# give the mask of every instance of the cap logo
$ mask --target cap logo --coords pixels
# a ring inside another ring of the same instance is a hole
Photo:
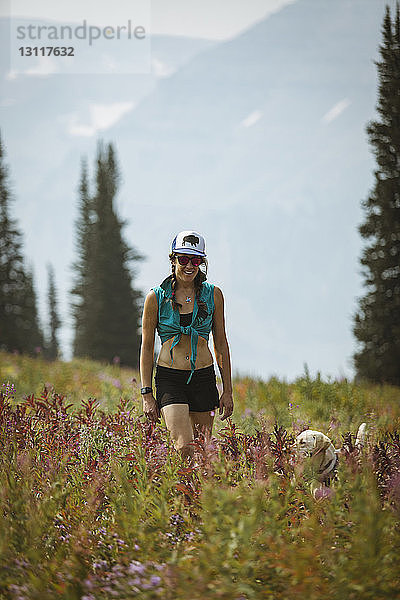
[[[184,236],[183,239],[182,245],[186,245],[184,244],[189,243],[193,246],[197,246],[199,244],[199,240],[200,241],[198,237],[193,235],[186,235],[188,236]]]

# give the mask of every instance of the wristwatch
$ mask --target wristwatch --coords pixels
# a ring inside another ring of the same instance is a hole
[[[142,388],[141,389],[141,393],[142,395],[150,393],[152,393],[152,391],[153,391],[151,387],[144,387]]]

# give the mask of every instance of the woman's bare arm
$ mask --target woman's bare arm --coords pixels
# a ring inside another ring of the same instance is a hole
[[[222,380],[223,388],[223,392],[220,398],[220,415],[223,411],[222,421],[232,414],[233,410],[232,384],[231,375],[231,366],[230,353],[225,328],[224,305],[224,300],[222,292],[217,286],[214,286],[214,301],[215,305],[212,332],[215,356],[218,365]]]
[[[152,387],[152,380],[154,356],[154,350],[155,334],[158,316],[158,308],[157,299],[154,291],[151,291],[146,297],[143,310],[142,323],[142,338],[140,356],[140,374],[142,387]],[[144,412],[150,419],[156,421],[159,417],[159,411],[153,393],[143,395],[143,408]]]

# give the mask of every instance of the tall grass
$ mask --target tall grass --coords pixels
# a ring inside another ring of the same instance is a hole
[[[1,353],[0,362],[0,599],[41,599],[90,600],[120,598],[191,600],[210,599],[383,599],[400,599],[400,389],[356,384],[349,381],[323,381],[321,377],[311,378],[307,372],[293,383],[236,378],[234,382],[235,412],[227,422],[216,421],[212,440],[196,439],[194,462],[183,461],[173,447],[163,422],[153,426],[143,419],[136,372],[89,361],[53,362]],[[315,500],[310,490],[310,471],[296,457],[292,448],[295,435],[309,426],[327,433],[338,447],[346,444],[330,494]],[[368,423],[369,439],[362,453],[353,447],[354,435],[362,420]]]

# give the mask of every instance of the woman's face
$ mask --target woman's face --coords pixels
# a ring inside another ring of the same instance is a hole
[[[181,280],[182,282],[187,283],[193,282],[199,270],[199,266],[194,266],[190,260],[185,266],[180,264],[177,256],[175,256],[175,272],[176,278]],[[181,254],[178,256],[185,256],[189,258],[198,258],[197,256],[189,254]]]

